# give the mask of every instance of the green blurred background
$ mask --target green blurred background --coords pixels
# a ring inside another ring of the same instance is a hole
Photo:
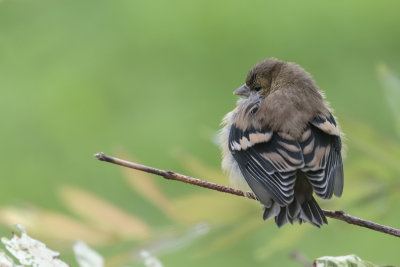
[[[302,266],[289,257],[291,252],[298,251],[310,260],[327,255],[334,256],[352,254],[379,264],[400,264],[399,239],[334,220],[321,229],[306,225],[288,225],[279,230],[271,221],[263,223],[261,206],[256,202],[130,171],[95,160],[92,155],[100,151],[163,169],[169,169],[227,185],[227,178],[220,172],[220,151],[213,142],[222,117],[235,106],[236,97],[231,92],[243,83],[247,72],[254,63],[268,57],[297,62],[310,72],[326,94],[347,137],[347,157],[345,161],[345,190],[342,198],[320,203],[325,209],[342,209],[353,215],[399,228],[400,126],[399,118],[400,90],[397,75],[400,71],[400,1],[394,1],[98,1],[2,0],[0,4],[0,111],[1,115],[0,194],[0,235],[9,237],[14,223],[22,223],[31,235],[63,253],[61,258],[75,266],[71,248],[73,240],[82,239],[101,253],[109,266],[144,266],[140,251],[145,250],[168,266]]]

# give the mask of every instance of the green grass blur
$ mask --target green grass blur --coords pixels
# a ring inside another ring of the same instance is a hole
[[[10,207],[19,207],[35,212],[38,208],[78,219],[62,200],[60,188],[70,185],[91,192],[126,212],[142,219],[153,231],[150,237],[138,240],[115,237],[112,241],[92,245],[108,259],[172,239],[164,235],[184,236],[195,224],[177,222],[166,216],[159,207],[128,186],[120,168],[96,161],[92,155],[100,151],[118,156],[129,155],[144,164],[164,169],[170,169],[190,175],[212,174],[220,166],[220,151],[212,142],[223,116],[235,106],[236,97],[231,92],[243,83],[247,72],[254,63],[268,57],[297,62],[310,72],[327,96],[347,136],[348,153],[345,162],[345,187],[342,199],[321,203],[324,209],[343,209],[353,215],[400,228],[399,196],[400,156],[400,137],[397,133],[396,117],[388,102],[377,68],[382,61],[395,73],[400,74],[400,1],[167,1],[96,1],[2,0],[0,4],[0,224],[0,236],[9,236],[12,229],[5,214]],[[221,204],[220,219],[207,216],[209,194],[203,189],[183,184],[153,179],[169,199],[190,199],[193,194],[201,197],[188,208],[183,200],[179,207],[190,209],[197,221],[209,223],[210,232],[180,246],[157,250],[156,256],[167,266],[301,266],[289,257],[291,251],[299,251],[311,259],[323,256],[356,254],[362,258],[380,264],[400,264],[399,242],[396,238],[331,220],[329,225],[319,229],[306,225],[286,226],[280,230],[271,222],[262,222],[260,205],[225,195],[213,196]],[[45,236],[40,239],[52,248],[61,250],[66,260],[72,261],[69,244]],[[182,161],[186,154],[195,157],[203,172],[196,172]],[[35,238],[35,233],[26,225],[30,234]]]

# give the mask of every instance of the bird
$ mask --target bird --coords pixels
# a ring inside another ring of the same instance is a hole
[[[267,220],[274,217],[276,225],[280,227],[287,223],[293,224],[307,222],[318,227],[328,223],[323,211],[315,200],[314,195],[324,199],[329,199],[334,195],[339,198],[342,194],[344,181],[342,151],[342,139],[343,135],[327,101],[311,75],[296,63],[283,61],[273,58],[268,58],[253,65],[248,73],[244,84],[233,93],[240,96],[236,108],[225,116],[222,121],[223,126],[220,132],[220,142],[222,153],[222,169],[229,174],[231,181],[238,187],[245,185],[253,192],[257,199],[263,206],[263,219]]]

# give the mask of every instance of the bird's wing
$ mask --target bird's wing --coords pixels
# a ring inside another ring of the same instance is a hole
[[[331,198],[333,193],[337,196],[341,196],[343,189],[343,166],[341,152],[342,145],[339,130],[333,116],[329,112],[329,116],[318,116],[311,121],[310,126],[304,133],[300,143],[303,153],[305,166],[302,169],[311,183],[316,194],[320,197],[327,199]]]
[[[285,206],[291,203],[294,197],[294,189],[296,177],[296,171],[304,167],[304,161],[300,144],[289,136],[279,133],[273,132],[269,129],[258,130],[252,129],[242,130],[234,124],[231,127],[229,139],[229,148],[243,175],[252,190],[258,198],[264,205],[268,205],[267,200],[271,198],[281,206]]]

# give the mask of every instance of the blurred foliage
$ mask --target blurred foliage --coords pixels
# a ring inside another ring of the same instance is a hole
[[[380,64],[377,69],[381,82],[383,86],[385,96],[390,108],[391,108],[398,136],[400,137],[400,81],[398,77],[388,66],[384,64]]]
[[[227,179],[220,171],[220,151],[211,141],[224,114],[234,108],[236,99],[231,92],[243,83],[247,70],[256,62],[270,56],[299,63],[312,74],[334,108],[347,138],[347,157],[345,161],[345,186],[343,198],[320,202],[324,209],[343,209],[353,215],[399,228],[400,140],[398,133],[398,88],[400,33],[398,12],[400,5],[399,1],[238,1],[98,1],[2,0],[0,4],[0,110],[1,114],[0,195],[0,234],[7,237],[14,223],[24,224],[33,236],[62,252],[64,261],[73,261],[69,246],[76,239],[84,240],[105,256],[107,266],[120,266],[129,262],[142,266],[140,252],[144,249],[154,254],[167,266],[264,266],[269,263],[278,266],[300,266],[288,256],[292,250],[300,251],[310,259],[326,256],[354,254],[378,264],[400,264],[397,238],[331,220],[328,226],[318,229],[309,225],[277,227],[271,222],[262,222],[262,207],[256,202],[154,177],[96,161],[91,155],[101,151],[129,159],[134,156],[147,165],[176,171],[226,185]],[[385,62],[384,67],[377,68],[379,62]]]

